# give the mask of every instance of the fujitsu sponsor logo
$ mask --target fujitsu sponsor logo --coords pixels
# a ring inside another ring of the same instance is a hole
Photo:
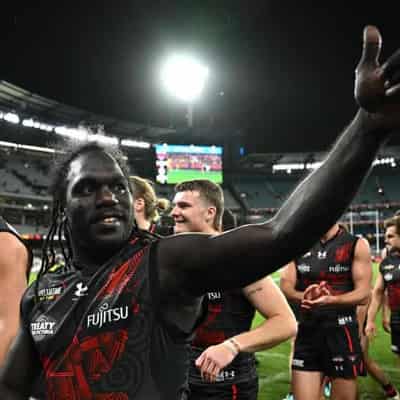
[[[349,266],[338,264],[337,264],[333,266],[329,266],[329,272],[338,273],[344,272],[348,272],[349,270]]]
[[[394,269],[395,267],[394,265],[390,264],[386,265],[383,266],[383,270],[387,271],[390,270]]]
[[[103,325],[127,319],[129,310],[128,306],[124,306],[113,308],[109,308],[108,303],[105,303],[100,307],[98,312],[91,314],[87,315],[87,326],[88,328],[92,327],[96,327],[101,328]]]
[[[207,295],[208,299],[211,300],[216,300],[221,298],[221,292],[208,292]]]

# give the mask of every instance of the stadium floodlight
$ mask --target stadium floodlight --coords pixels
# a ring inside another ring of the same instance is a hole
[[[192,126],[193,120],[193,103],[200,95],[203,89],[209,73],[209,69],[200,63],[200,62],[189,56],[183,55],[171,55],[166,61],[161,71],[161,79],[166,89],[176,97],[186,103],[188,107],[188,120],[189,126]]]

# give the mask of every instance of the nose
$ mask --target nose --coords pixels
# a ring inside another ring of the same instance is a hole
[[[118,204],[118,199],[115,194],[108,185],[102,185],[99,190],[97,194],[96,205],[99,206],[112,206]]]
[[[179,212],[179,208],[175,205],[171,211],[170,213],[171,217],[176,218],[178,216]]]

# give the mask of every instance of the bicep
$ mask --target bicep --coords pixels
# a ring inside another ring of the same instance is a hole
[[[21,394],[29,395],[35,378],[38,377],[41,369],[40,362],[32,338],[27,330],[21,327],[8,353],[4,366],[1,371],[0,377],[1,383],[5,385],[8,388]]]
[[[280,275],[280,287],[283,292],[287,289],[294,289],[296,285],[297,276],[296,269],[296,265],[294,261],[292,261],[284,267],[282,269]]]
[[[291,314],[292,312],[285,297],[282,292],[272,279],[271,277],[267,277],[247,286],[243,290],[245,295],[249,301],[264,318],[270,318],[276,315]]]
[[[372,263],[369,244],[365,239],[359,239],[356,244],[352,268],[352,274],[354,285],[357,287],[362,286],[367,287],[371,287],[372,277]]]

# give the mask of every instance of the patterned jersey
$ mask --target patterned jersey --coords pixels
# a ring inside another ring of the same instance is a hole
[[[210,292],[206,294],[207,306],[207,315],[204,321],[196,330],[194,339],[192,343],[191,362],[189,381],[198,384],[210,385],[201,379],[200,373],[194,364],[195,359],[200,355],[202,351],[211,345],[219,344],[231,337],[250,330],[255,311],[253,306],[244,295],[241,289],[222,292]],[[236,382],[249,379],[255,376],[255,359],[253,354],[249,353],[240,353],[220,374],[216,382]]]
[[[318,284],[323,281],[327,281],[332,294],[342,294],[353,290],[354,286],[352,276],[352,267],[355,248],[358,238],[341,228],[340,228],[337,234],[329,240],[325,242],[320,241],[309,251],[295,261],[297,278],[296,281],[296,290],[303,291],[311,284]],[[313,316],[322,316],[326,318],[332,317],[338,324],[342,324],[347,321],[339,320],[349,318],[352,320],[347,322],[353,322],[355,310],[354,306],[343,307],[327,306],[323,306],[312,311],[302,312],[301,318]]]
[[[391,324],[400,324],[400,252],[396,251],[391,251],[382,261],[379,266],[379,270],[383,278],[384,284],[385,289],[387,289],[389,304],[391,311]]]
[[[47,399],[54,400],[171,400],[179,399],[187,381],[187,369],[189,333],[173,331],[163,319],[157,271],[151,256],[154,243],[150,245],[135,238],[118,254],[98,269],[84,268],[62,268],[46,273],[39,282],[36,299],[33,285],[26,291],[22,304],[23,325],[30,333],[41,360],[47,388]]]

